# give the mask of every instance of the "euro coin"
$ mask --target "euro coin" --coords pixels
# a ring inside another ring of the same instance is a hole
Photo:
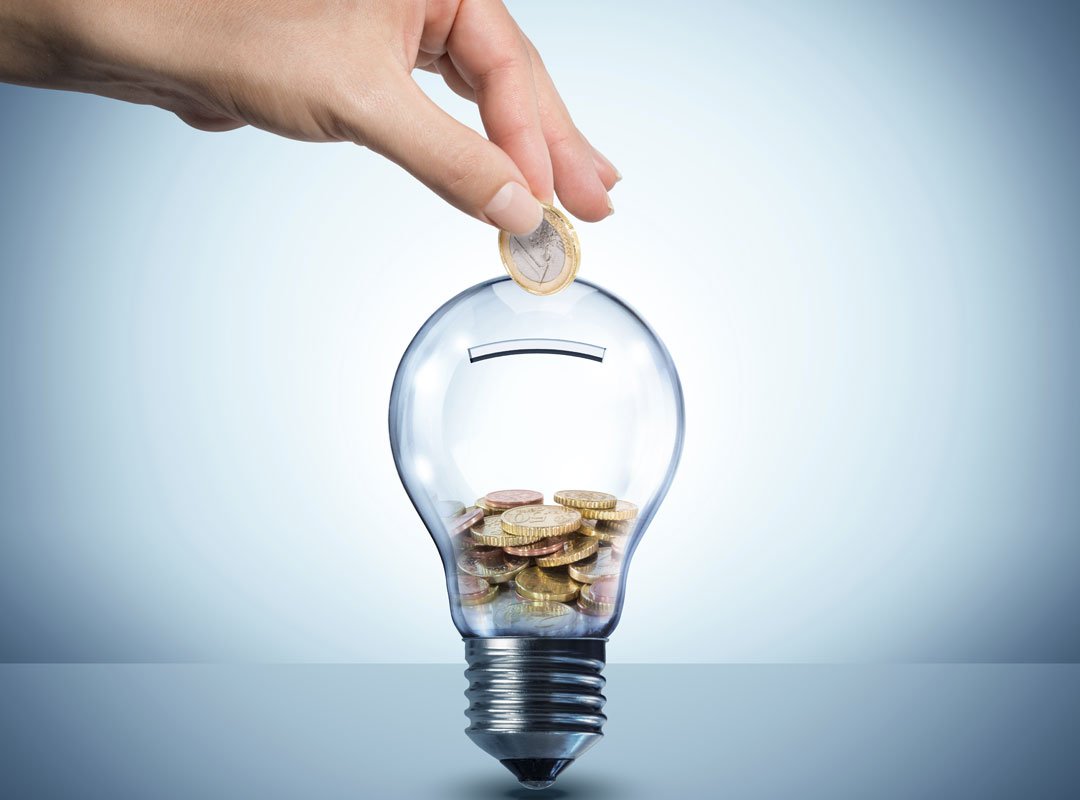
[[[539,504],[543,503],[543,494],[530,490],[501,490],[486,494],[483,499],[487,507],[498,510],[502,510],[525,505]]]
[[[613,495],[601,492],[582,490],[560,490],[553,495],[555,502],[563,505],[580,509],[602,509],[615,508],[618,499]]]
[[[539,534],[533,541],[543,538],[570,533],[578,529],[581,523],[581,513],[576,509],[567,508],[560,505],[528,505],[510,509],[501,514],[501,523],[503,531],[509,534],[520,536],[533,536]]]
[[[607,577],[615,577],[619,575],[621,567],[620,562],[614,557],[609,548],[601,548],[595,555],[581,561],[569,564],[567,568],[568,576],[576,582],[590,584]]]
[[[542,224],[529,236],[514,236],[504,231],[499,233],[499,249],[503,263],[511,277],[525,290],[535,295],[548,295],[556,293],[571,283],[576,275],[580,264],[580,248],[577,235],[567,217],[552,206],[545,206]]]
[[[548,555],[561,549],[564,543],[570,537],[567,535],[542,539],[534,543],[530,544],[510,546],[503,548],[509,553],[513,555],[529,557],[534,557]]]
[[[548,634],[564,630],[572,625],[576,616],[572,608],[562,603],[551,601],[523,601],[508,605],[503,612],[503,621],[507,627],[547,633]]]
[[[501,548],[510,547],[514,548],[540,541],[547,537],[542,533],[537,533],[520,535],[508,534],[503,528],[500,515],[490,515],[481,519],[470,528],[471,537],[477,542],[486,545]]]
[[[480,553],[475,552],[476,548],[467,548],[458,558],[458,567],[468,575],[483,578],[490,583],[504,583],[510,581],[518,573],[529,565],[529,559],[510,555],[500,550],[497,557],[486,552]]]
[[[479,606],[493,601],[499,592],[499,586],[491,583],[486,591],[478,595],[462,596],[461,601],[461,606]]]
[[[616,535],[629,535],[636,527],[636,521],[635,519],[621,521],[611,520],[596,520],[596,527],[600,530],[604,532]]]
[[[610,582],[614,581],[617,592],[617,579],[605,578],[591,584],[584,584],[579,593],[578,608],[588,614],[599,616],[606,616],[614,612],[617,599],[617,595],[611,592]]]
[[[603,528],[594,520],[583,519],[582,524],[578,531],[579,534],[589,536],[596,539],[601,542],[610,543],[624,535],[619,533],[615,533]]]
[[[633,503],[619,499],[613,508],[603,509],[581,509],[582,516],[588,519],[611,521],[616,521],[629,520],[637,517],[638,511],[638,507]]]
[[[539,567],[530,567],[515,575],[514,582],[517,593],[526,600],[569,602],[577,596],[580,584],[570,578],[564,570],[552,570]]]
[[[484,604],[493,600],[499,591],[499,586],[490,584],[484,579],[468,575],[458,575],[460,595],[460,601],[463,606],[471,606]]]
[[[553,554],[536,558],[536,565],[543,567],[554,567],[568,564],[583,560],[596,553],[598,548],[598,540],[585,536],[575,536],[563,544],[561,548]]]

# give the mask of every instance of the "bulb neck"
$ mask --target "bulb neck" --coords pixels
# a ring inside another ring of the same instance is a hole
[[[525,787],[541,789],[551,785],[559,773],[602,738],[604,694],[605,639],[563,639],[551,637],[506,637],[485,639],[465,638],[469,708],[465,713],[471,721],[466,733],[474,743],[505,765]]]

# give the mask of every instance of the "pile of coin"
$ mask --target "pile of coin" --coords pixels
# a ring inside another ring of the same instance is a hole
[[[553,493],[554,504],[545,504],[543,493],[531,490],[499,490],[486,494],[469,507],[454,501],[440,503],[439,509],[455,545],[460,604],[467,608],[483,606],[502,597],[510,601],[503,616],[503,627],[514,628],[516,623],[539,618],[549,620],[577,613],[602,617],[614,613],[626,544],[635,527],[638,510],[637,505],[603,492],[580,490],[561,490]]]

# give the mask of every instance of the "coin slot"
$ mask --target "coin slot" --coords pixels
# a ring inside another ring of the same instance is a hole
[[[504,356],[523,354],[551,354],[577,357],[603,363],[607,348],[595,345],[567,340],[555,339],[515,339],[489,343],[468,348],[469,357],[471,363]]]

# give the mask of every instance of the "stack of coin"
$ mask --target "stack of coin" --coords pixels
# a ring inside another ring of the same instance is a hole
[[[614,612],[621,573],[621,557],[636,522],[637,506],[607,493],[582,490],[560,490],[553,495],[554,503],[545,506],[542,492],[516,489],[489,492],[468,508],[454,501],[444,501],[437,505],[456,548],[461,606],[471,609],[489,605],[502,596],[509,604],[500,610],[497,628],[504,631],[544,629],[562,629],[577,613],[606,617]]]

